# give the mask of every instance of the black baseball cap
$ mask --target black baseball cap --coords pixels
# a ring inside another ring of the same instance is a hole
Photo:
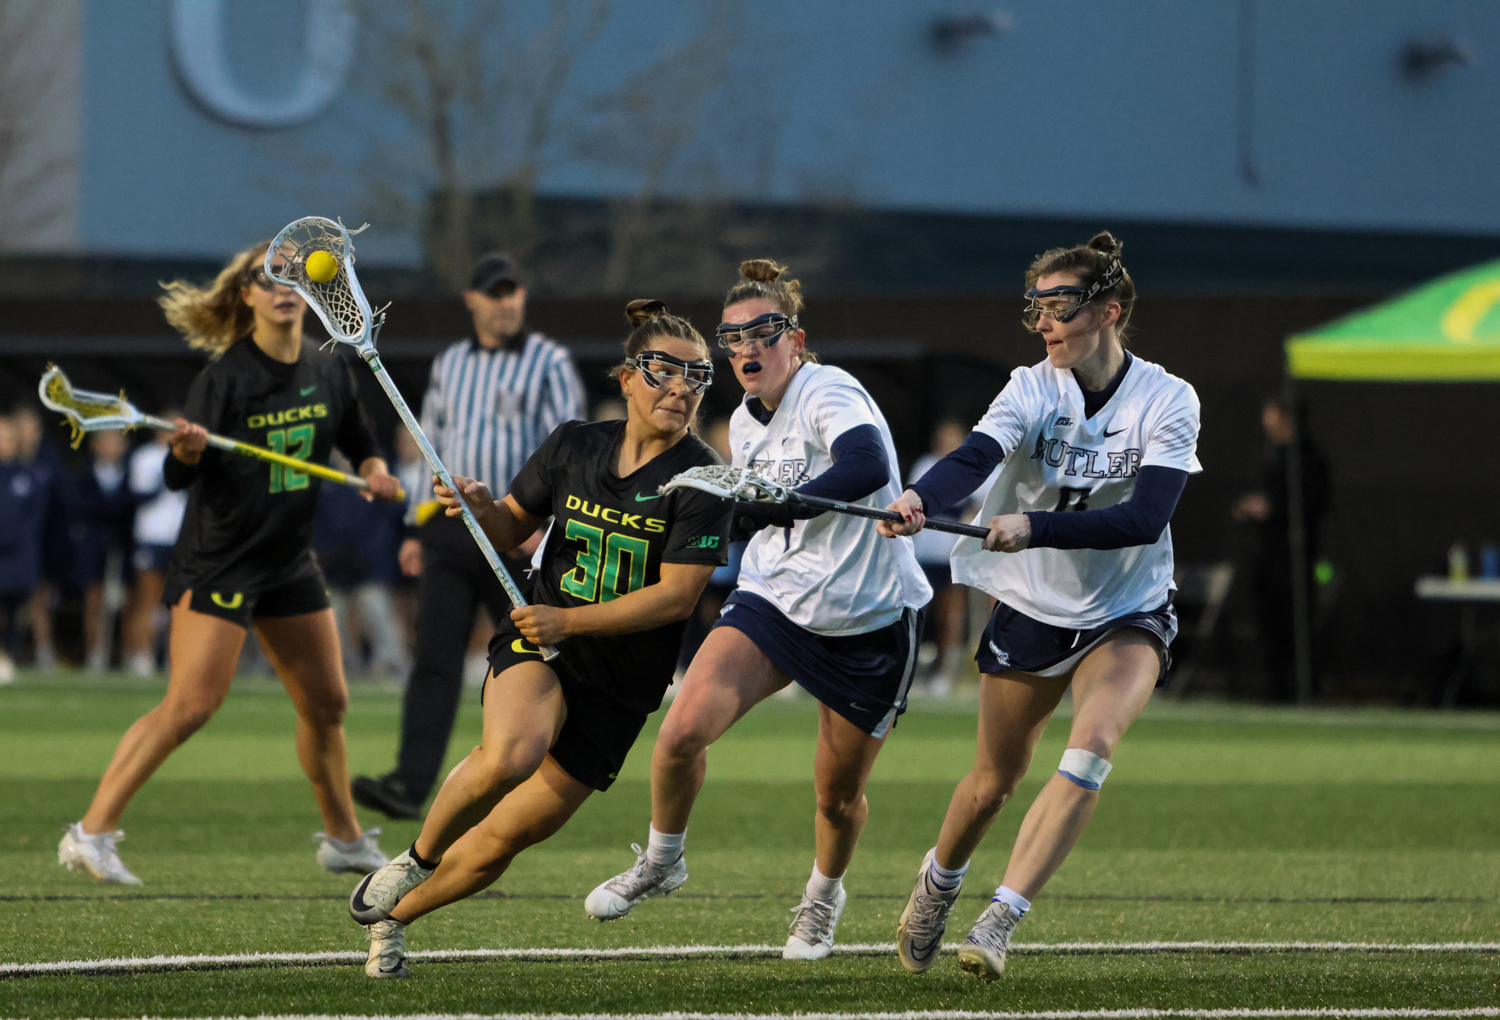
[[[524,286],[524,277],[518,264],[512,256],[503,252],[491,252],[481,257],[472,273],[469,288],[471,290],[488,293],[499,284],[508,283],[517,287]]]

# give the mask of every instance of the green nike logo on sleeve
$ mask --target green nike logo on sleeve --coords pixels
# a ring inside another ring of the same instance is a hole
[[[659,498],[660,494],[648,496],[638,493],[634,497],[637,502],[653,500]]]
[[[306,397],[315,391],[317,387],[315,383],[315,385],[303,388],[301,388],[299,392],[302,397]]]

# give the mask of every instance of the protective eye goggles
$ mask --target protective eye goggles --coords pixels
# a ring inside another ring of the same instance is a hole
[[[266,273],[264,268],[257,266],[248,275],[248,283],[264,291],[272,291],[279,286],[286,286],[273,279]]]
[[[1049,314],[1057,324],[1071,321],[1082,308],[1119,283],[1125,277],[1122,263],[1116,258],[1111,261],[1103,276],[1086,289],[1074,286],[1061,286],[1039,291],[1034,286],[1025,293],[1028,303],[1023,312],[1022,321],[1027,329],[1036,331],[1042,313]]]
[[[798,328],[798,317],[773,312],[767,313],[745,323],[720,323],[716,329],[716,336],[720,346],[732,352],[738,352],[748,343],[755,343],[763,348],[773,347],[787,330]]]
[[[661,351],[642,351],[634,357],[627,359],[626,363],[638,371],[646,382],[654,388],[662,388],[668,381],[682,380],[692,394],[701,394],[712,384],[714,373],[713,362],[708,359],[686,361]]]

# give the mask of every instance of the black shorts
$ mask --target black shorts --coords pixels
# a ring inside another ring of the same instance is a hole
[[[730,595],[714,627],[728,626],[742,631],[774,664],[827,707],[877,739],[886,736],[898,716],[905,711],[917,655],[924,612],[907,608],[895,623],[877,630],[852,636],[824,636],[813,633],[791,621],[775,605],[760,596],[740,590]]]
[[[982,673],[994,674],[1006,671],[1017,671],[1045,677],[1057,677],[1069,674],[1085,654],[1115,632],[1128,627],[1144,630],[1160,642],[1160,667],[1158,685],[1164,680],[1171,661],[1169,647],[1177,632],[1178,622],[1173,603],[1173,593],[1169,593],[1167,601],[1153,610],[1128,613],[1093,628],[1074,630],[1052,626],[1025,615],[1002,602],[998,602],[981,637],[975,658]]]
[[[175,606],[185,592],[191,591],[189,607],[192,611],[220,618],[248,629],[253,619],[297,616],[316,612],[329,608],[331,604],[321,571],[315,566],[300,570],[290,579],[273,587],[261,590],[228,590],[207,585],[191,588],[176,578],[169,577],[164,587],[163,602],[169,606]]]
[[[549,752],[558,765],[572,778],[598,791],[606,791],[616,779],[647,718],[646,714],[611,697],[606,689],[587,682],[576,673],[569,661],[577,656],[564,654],[546,664],[558,678],[567,708],[567,715],[560,733]],[[491,681],[503,683],[503,671],[524,662],[542,662],[540,649],[524,640],[508,619],[497,631],[489,646],[489,663],[494,677],[486,680],[485,689]],[[573,637],[567,642],[570,650],[588,638]],[[668,677],[662,684],[663,694],[669,682]]]

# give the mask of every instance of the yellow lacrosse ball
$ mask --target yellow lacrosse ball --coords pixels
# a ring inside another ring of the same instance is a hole
[[[307,257],[304,266],[306,276],[313,281],[319,283],[326,283],[330,281],[338,274],[338,263],[334,256],[325,250],[316,250]]]

